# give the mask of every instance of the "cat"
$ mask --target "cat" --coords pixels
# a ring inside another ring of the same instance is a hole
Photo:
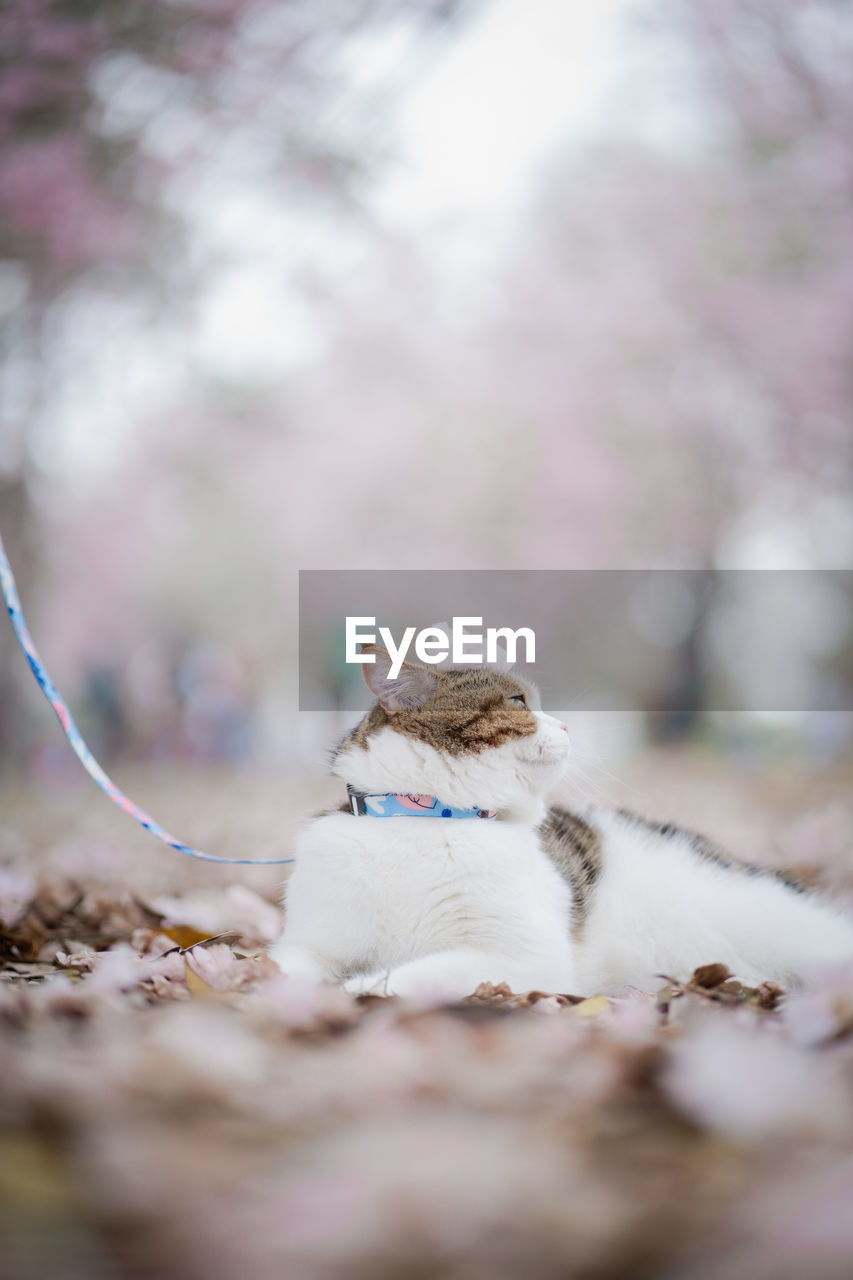
[[[570,764],[567,726],[541,711],[536,689],[514,672],[487,668],[430,668],[406,661],[393,680],[386,650],[367,644],[375,662],[364,666],[365,679],[377,702],[334,751],[332,770],[348,787],[349,801],[306,822],[296,842],[296,867],[285,887],[285,928],[270,954],[286,974],[342,981],[350,991],[453,1001],[471,995],[482,982],[505,983],[516,992],[535,990],[580,995],[660,987],[660,974],[684,981],[701,964],[721,961],[748,986],[772,979],[786,987],[799,985],[817,968],[853,958],[853,922],[782,874],[738,861],[699,834],[595,805],[569,810],[544,800]]]

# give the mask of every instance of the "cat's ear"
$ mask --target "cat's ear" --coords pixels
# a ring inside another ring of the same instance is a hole
[[[363,644],[360,652],[375,654],[375,661],[371,664],[365,663],[362,668],[365,681],[385,711],[391,714],[417,707],[428,701],[436,691],[438,680],[436,675],[423,666],[404,662],[396,676],[392,678],[390,674],[393,659],[385,649],[373,644]]]

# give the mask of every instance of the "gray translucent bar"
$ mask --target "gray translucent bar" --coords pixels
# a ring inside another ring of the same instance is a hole
[[[545,707],[594,710],[643,710],[651,714],[705,711],[805,712],[853,709],[853,570],[747,570],[314,571],[299,573],[299,704],[301,710],[359,709],[370,704],[360,664],[346,661],[345,626],[347,617],[373,618],[400,642],[406,627],[425,628],[457,618],[481,618],[483,634],[489,628],[531,628],[535,634],[535,661],[525,662],[525,645],[520,643],[515,668],[539,686]]]

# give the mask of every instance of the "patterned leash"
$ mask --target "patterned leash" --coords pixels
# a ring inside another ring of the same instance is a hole
[[[34,676],[53,709],[72,748],[87,772],[110,799],[148,831],[173,849],[200,860],[217,863],[236,863],[244,865],[270,865],[294,862],[294,858],[266,859],[248,859],[220,857],[198,851],[170,834],[120,790],[94,758],[82,737],[65,702],[54,685],[34,645],[21,609],[14,577],[0,535],[0,585],[16,637],[28,661]]]

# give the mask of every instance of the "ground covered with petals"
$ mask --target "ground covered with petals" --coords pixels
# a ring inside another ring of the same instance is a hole
[[[814,990],[790,994],[769,983],[746,989],[711,957],[686,985],[663,979],[656,996],[531,992],[484,986],[459,1006],[425,1010],[398,1000],[354,999],[335,985],[316,988],[283,978],[263,953],[279,928],[276,871],[197,866],[157,847],[85,788],[46,793],[17,786],[0,792],[0,1270],[3,1280],[392,1280],[434,1276],[456,1280],[654,1277],[669,1280],[840,1280],[853,1270],[853,970],[828,973]],[[795,869],[841,901],[851,902],[853,814],[845,769],[816,775],[790,765],[749,775],[716,761],[650,758],[639,762],[614,799],[705,829],[745,856]],[[320,788],[193,776],[169,784],[138,778],[146,804],[180,833],[235,857],[284,855],[300,815],[331,796]],[[209,830],[193,829],[192,813],[204,813]]]

